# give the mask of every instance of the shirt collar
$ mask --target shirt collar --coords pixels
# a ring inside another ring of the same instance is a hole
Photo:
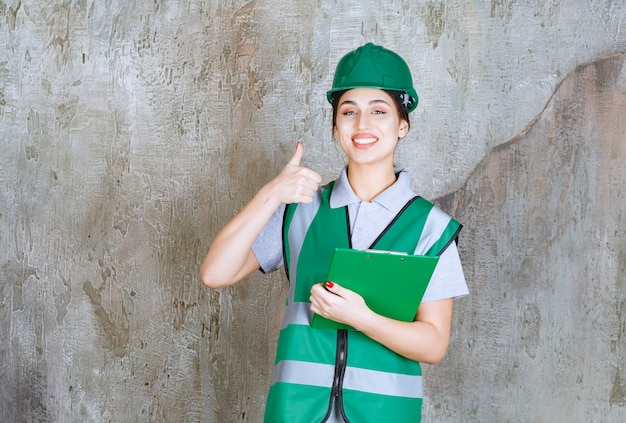
[[[410,186],[410,178],[408,172],[402,168],[395,168],[394,170],[397,176],[396,182],[371,201],[378,204],[393,212],[399,212],[407,202],[416,195]],[[361,202],[352,189],[347,177],[347,167],[344,167],[341,174],[334,184],[330,199],[330,207],[335,208],[342,207]]]

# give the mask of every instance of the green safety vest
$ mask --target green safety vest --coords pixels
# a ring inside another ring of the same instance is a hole
[[[401,356],[356,330],[313,329],[309,326],[312,315],[309,298],[312,285],[324,281],[335,247],[351,248],[347,207],[333,208],[328,204],[334,183],[330,183],[327,187],[318,191],[311,204],[291,204],[286,207],[283,228],[283,250],[285,266],[290,285],[285,312],[280,332],[274,369],[266,406],[265,423],[321,423],[329,416],[331,402],[336,400],[343,411],[345,420],[353,423],[372,422],[417,422],[421,421],[422,391],[421,369],[419,363]],[[462,226],[431,203],[419,197],[414,197],[398,214],[370,248],[434,256],[441,254],[456,237]]]

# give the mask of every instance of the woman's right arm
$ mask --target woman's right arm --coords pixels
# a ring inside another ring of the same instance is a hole
[[[303,154],[303,148],[301,143],[297,143],[295,153],[287,165],[279,175],[260,189],[250,202],[219,232],[213,241],[203,262],[200,271],[201,280],[207,287],[218,288],[228,286],[233,284],[249,275],[259,268],[259,263],[252,250],[254,242],[269,220],[272,214],[280,204],[297,203],[311,203],[313,195],[321,181],[321,177],[312,170],[299,165]]]

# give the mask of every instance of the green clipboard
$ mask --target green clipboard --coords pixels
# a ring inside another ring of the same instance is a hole
[[[411,255],[393,252],[372,250],[358,250],[336,247],[327,274],[326,280],[335,282],[360,294],[370,309],[377,313],[396,320],[407,321],[413,321],[422,298],[438,261],[438,257]],[[314,313],[311,323],[311,327],[319,329],[352,329],[352,327],[325,318]]]

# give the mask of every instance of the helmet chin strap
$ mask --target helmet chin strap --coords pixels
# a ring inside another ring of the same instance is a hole
[[[405,92],[401,94],[402,102],[402,103],[408,110],[409,105],[412,103],[410,97],[411,96],[407,93]]]

